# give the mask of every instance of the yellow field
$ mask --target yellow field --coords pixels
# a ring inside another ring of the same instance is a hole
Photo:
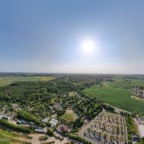
[[[55,79],[55,77],[53,76],[41,76],[39,77],[41,81],[47,81]]]
[[[0,87],[8,85],[15,82],[24,81],[47,81],[55,79],[55,77],[53,76],[0,76]]]

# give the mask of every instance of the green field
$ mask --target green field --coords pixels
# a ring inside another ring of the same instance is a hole
[[[69,123],[70,122],[72,122],[76,120],[77,118],[76,114],[71,110],[67,110],[64,115],[61,116],[62,119]]]
[[[51,76],[0,76],[0,87],[8,85],[15,82],[22,81],[46,81],[55,79],[55,77]]]
[[[142,79],[128,79],[118,78],[114,78],[114,81],[110,83],[111,82],[104,81],[99,85],[93,86],[89,88],[84,90],[85,93],[93,97],[96,97],[103,101],[112,105],[123,109],[131,112],[135,112],[142,113],[144,109],[144,101],[139,101],[135,99],[133,99],[129,96],[132,96],[130,89],[133,86],[144,86],[144,80]]]
[[[73,91],[69,93],[69,96],[75,96],[75,92]]]

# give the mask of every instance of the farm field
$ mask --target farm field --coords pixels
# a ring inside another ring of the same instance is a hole
[[[0,129],[0,141],[1,139],[0,143],[3,144],[22,144],[30,141],[30,137],[29,137],[26,135],[19,134],[14,132],[10,132],[6,130]]]
[[[144,101],[140,101],[135,99],[132,99],[131,96],[133,95],[131,91],[130,90],[131,87],[138,86],[144,86],[144,80],[142,79],[138,79],[122,78],[118,77],[120,78],[116,78],[112,79],[115,80],[110,82],[106,81],[103,81],[101,84],[93,86],[89,88],[84,90],[84,93],[88,94],[89,96],[96,97],[103,101],[119,108],[121,108],[128,111],[133,112],[142,113],[144,108]]]
[[[8,85],[15,82],[24,81],[47,81],[55,79],[55,77],[53,76],[0,76],[0,87]]]

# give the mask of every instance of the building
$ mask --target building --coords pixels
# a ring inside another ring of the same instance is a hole
[[[57,121],[56,119],[52,118],[49,123],[50,123],[51,127],[55,127],[58,123],[58,119]]]
[[[17,120],[17,124],[21,124],[21,121],[19,120]]]
[[[138,128],[140,135],[141,138],[144,138],[144,125],[138,125]]]
[[[41,120],[42,122],[47,123],[49,119],[50,118],[45,118]]]
[[[58,111],[62,111],[63,109],[63,108],[60,103],[56,103],[55,105],[54,103],[54,108]]]
[[[46,131],[46,128],[37,128],[36,127],[35,132],[40,133],[46,133],[47,129]]]
[[[12,117],[3,115],[2,118],[3,119],[8,120],[12,119],[10,118]]]
[[[25,120],[21,120],[21,123],[25,125],[27,124],[27,121]]]
[[[141,141],[140,140],[139,136],[135,135],[133,135],[132,139],[132,143],[136,143]]]
[[[63,133],[70,132],[70,131],[69,127],[63,124],[62,124],[58,126],[56,130],[61,133]]]

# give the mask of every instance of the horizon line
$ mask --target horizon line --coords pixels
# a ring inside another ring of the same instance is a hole
[[[88,75],[86,74],[93,75],[144,75],[144,74],[140,73],[142,74],[134,73],[130,73],[132,74],[128,73],[85,73],[71,72],[73,73],[65,72],[0,72],[0,74],[75,74]]]

